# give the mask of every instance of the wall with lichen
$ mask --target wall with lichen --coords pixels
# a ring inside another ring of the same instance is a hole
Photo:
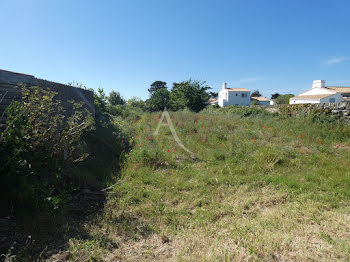
[[[60,100],[62,104],[68,113],[69,114],[71,112],[72,108],[70,101],[78,102],[83,102],[83,107],[89,110],[92,115],[95,116],[94,101],[94,97],[92,91],[80,88],[70,86],[45,80],[37,78],[33,76],[2,70],[0,70],[0,117],[4,115],[3,119],[7,119],[4,113],[6,109],[14,100],[21,101],[22,97],[21,90],[21,85],[28,87],[34,86],[38,86],[44,89],[53,91],[58,93],[55,99]]]
[[[272,113],[278,113],[287,114],[293,116],[300,114],[309,114],[313,113],[329,115],[334,116],[347,122],[350,122],[350,101],[335,103],[327,103],[311,104],[289,105],[274,105],[263,107],[268,111]]]

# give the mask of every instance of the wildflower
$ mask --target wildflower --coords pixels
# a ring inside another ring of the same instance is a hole
[[[167,151],[170,152],[169,148]]]
[[[121,143],[124,143],[124,140],[122,138]]]

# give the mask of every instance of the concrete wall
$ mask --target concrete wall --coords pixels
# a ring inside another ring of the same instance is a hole
[[[17,86],[21,83],[28,87],[34,86],[38,86],[44,89],[53,91],[59,94],[54,98],[60,100],[68,113],[71,113],[71,107],[68,101],[72,100],[76,102],[83,102],[85,107],[91,112],[94,117],[95,113],[94,106],[94,101],[93,92],[91,91],[62,84],[36,78],[34,76],[17,73],[3,70],[0,70],[0,117],[13,100],[21,101],[22,96],[21,89]]]
[[[310,100],[300,99],[296,99],[290,98],[290,102],[288,103],[293,104],[316,104],[321,102],[318,100]]]

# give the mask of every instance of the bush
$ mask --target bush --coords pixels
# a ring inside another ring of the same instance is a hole
[[[259,115],[271,115],[271,113],[270,113],[263,108],[251,106],[247,107],[239,106],[229,106],[224,108],[218,107],[220,108],[213,107],[209,107],[207,108],[202,112],[207,113],[205,112],[217,114],[215,113],[233,114],[238,115],[242,117],[254,116]]]
[[[289,99],[295,96],[292,94],[286,94],[284,95],[279,95],[275,100],[276,103],[279,104],[289,104]]]
[[[59,100],[55,100],[56,93],[40,89],[39,87],[32,87],[29,89],[23,88],[23,103],[13,102],[7,110],[8,118],[6,126],[0,133],[0,172],[1,176],[0,193],[3,203],[1,208],[9,208],[17,210],[24,207],[39,210],[53,210],[62,208],[71,200],[73,192],[89,186],[100,186],[106,183],[106,178],[111,175],[111,163],[117,163],[120,156],[127,148],[126,138],[118,128],[110,123],[110,119],[104,110],[103,100],[95,94],[95,104],[97,117],[96,122],[87,110],[82,108],[82,104],[71,103],[73,113],[69,116]],[[125,140],[124,144],[120,140]]]

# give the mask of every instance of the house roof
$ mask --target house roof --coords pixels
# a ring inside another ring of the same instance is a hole
[[[340,87],[332,86],[328,86],[325,88],[332,89],[330,90],[334,91],[338,93],[350,93],[350,87]]]
[[[251,99],[259,101],[270,101],[270,100],[266,98],[261,96],[262,97],[251,97]]]
[[[335,94],[320,94],[316,95],[301,95],[293,97],[291,99],[308,100],[319,100],[333,95]]]
[[[226,90],[236,92],[250,92],[250,90],[243,88],[226,88]]]
[[[210,103],[216,103],[217,101],[217,99],[216,98],[212,98],[207,101]]]

